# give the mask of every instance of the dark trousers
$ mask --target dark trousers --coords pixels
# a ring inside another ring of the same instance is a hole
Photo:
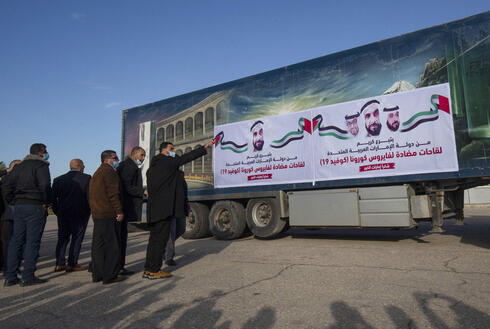
[[[58,223],[58,240],[56,248],[56,265],[63,266],[66,262],[65,255],[68,244],[71,240],[68,256],[68,266],[74,267],[73,266],[77,265],[82,243],[88,222],[89,217],[85,216],[83,217],[60,215],[57,217]]]
[[[156,272],[160,271],[162,264],[163,257],[165,253],[165,249],[169,236],[171,225],[171,221],[160,221],[158,222],[149,224],[150,229],[150,233],[146,256],[145,266],[145,270],[151,272]]]
[[[173,259],[175,255],[175,242],[179,237],[185,233],[186,227],[186,217],[182,218],[172,217],[171,221],[171,225],[169,237],[166,247],[165,254],[165,260],[168,261]]]
[[[120,270],[120,261],[119,238],[118,239],[119,232],[118,225],[115,219],[111,218],[105,219],[94,219],[94,224],[92,246],[92,275],[94,280],[97,281],[103,280],[104,282],[108,282],[117,277]]]
[[[7,265],[7,259],[8,243],[10,239],[12,233],[13,225],[13,221],[11,220],[1,220],[0,223],[0,241],[1,239],[0,248],[0,269],[5,272]]]
[[[13,232],[8,246],[7,265],[7,270],[5,274],[6,280],[15,280],[17,274],[23,251],[24,244],[25,244],[24,257],[24,269],[22,273],[22,281],[29,281],[33,279],[40,248],[41,239],[46,222],[47,212],[41,205],[17,204],[15,208],[13,226]]]
[[[125,264],[126,252],[127,248],[128,232],[128,221],[125,217],[122,221],[118,223],[119,227],[120,235],[119,239],[120,243],[120,262],[121,268],[124,268]]]

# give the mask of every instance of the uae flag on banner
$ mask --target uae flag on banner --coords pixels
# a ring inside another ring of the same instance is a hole
[[[312,134],[312,130],[315,129],[318,122],[313,120],[313,122],[306,118],[302,117],[297,121],[299,128],[295,131],[291,131],[286,134],[281,138],[277,140],[273,140],[270,146],[273,148],[282,148],[290,143],[290,142],[303,139],[305,132]]]
[[[434,121],[439,118],[439,110],[450,114],[449,98],[441,95],[435,94],[431,98],[431,102],[434,108],[433,110],[432,107],[429,111],[425,111],[419,112],[414,115],[408,120],[402,123],[402,127],[401,132],[407,132],[426,122]]]

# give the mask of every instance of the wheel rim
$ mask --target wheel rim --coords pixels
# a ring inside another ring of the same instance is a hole
[[[189,211],[189,213],[186,219],[186,231],[190,232],[193,231],[196,225],[196,219],[195,215],[192,210],[191,208]]]
[[[272,219],[272,209],[268,203],[262,202],[258,202],[253,206],[252,211],[252,219],[254,223],[257,227],[265,227],[269,225]]]
[[[229,231],[231,228],[232,214],[230,210],[224,208],[217,210],[216,214],[213,219],[214,225],[218,230],[222,232]]]

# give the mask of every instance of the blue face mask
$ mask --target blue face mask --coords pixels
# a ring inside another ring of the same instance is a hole
[[[49,153],[44,153],[43,156],[43,160],[47,161],[49,158]]]
[[[113,168],[116,169],[118,167],[119,163],[119,161],[114,161],[113,164]]]
[[[176,153],[172,151],[170,151],[169,154],[170,157],[175,157]]]
[[[138,159],[136,159],[135,164],[136,162],[137,166],[139,166],[143,163]]]

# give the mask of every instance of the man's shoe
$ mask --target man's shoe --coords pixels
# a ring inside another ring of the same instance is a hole
[[[122,269],[121,269],[119,274],[127,276],[135,274],[135,272],[134,271],[128,270],[124,268]]]
[[[48,280],[43,279],[36,277],[35,277],[32,279],[27,281],[21,280],[19,284],[22,287],[34,285],[40,284],[48,282]]]
[[[56,265],[54,271],[54,272],[58,272],[65,271],[67,268],[67,266],[63,265]]]
[[[19,283],[21,281],[17,278],[13,280],[5,280],[4,282],[4,286],[6,287],[15,285]]]
[[[76,265],[74,266],[67,266],[66,268],[66,272],[83,271],[87,270],[87,267],[79,266],[80,265]]]
[[[161,279],[171,277],[172,277],[172,274],[161,271],[157,272],[154,272],[144,271],[143,278],[150,279],[148,280]]]
[[[95,283],[102,281],[102,279],[100,279],[92,278],[92,282]]]
[[[165,264],[169,266],[175,266],[178,264],[172,259],[165,261]]]
[[[111,280],[103,282],[104,286],[106,284],[110,284],[123,281],[126,280],[126,277],[122,276],[117,276],[117,277]]]

